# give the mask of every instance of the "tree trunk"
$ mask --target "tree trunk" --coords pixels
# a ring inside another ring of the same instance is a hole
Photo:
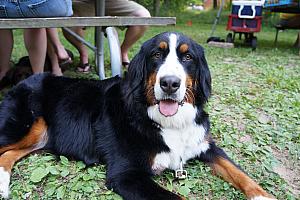
[[[153,0],[154,10],[154,16],[159,16],[160,4],[160,0]]]
[[[164,5],[166,6],[163,6],[167,9],[166,10],[170,9],[170,0],[164,0]]]
[[[217,0],[213,0],[213,9],[217,9],[218,5],[218,1]]]

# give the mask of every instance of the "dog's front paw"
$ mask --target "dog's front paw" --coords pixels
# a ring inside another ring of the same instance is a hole
[[[6,199],[9,197],[9,190],[10,174],[6,171],[5,171],[3,167],[0,167],[0,196],[1,196]]]

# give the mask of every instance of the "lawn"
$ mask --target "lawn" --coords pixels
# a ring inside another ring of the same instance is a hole
[[[213,81],[213,94],[206,109],[210,114],[213,135],[218,144],[253,178],[264,188],[279,199],[300,199],[300,57],[297,49],[292,47],[297,31],[287,31],[279,34],[279,41],[277,47],[274,46],[275,30],[266,26],[258,35],[258,47],[256,51],[251,51],[251,48],[243,46],[241,42],[236,42],[236,48],[230,49],[224,49],[207,46],[206,41],[211,31],[211,25],[201,21],[201,17],[193,17],[193,26],[186,26],[186,18],[180,19],[176,26],[160,27],[150,27],[143,38],[135,45],[131,52],[131,57],[137,52],[142,42],[161,32],[168,31],[177,31],[182,32],[204,46]],[[45,152],[40,152],[27,157],[16,164],[13,170],[11,187],[13,199],[121,199],[114,192],[107,190],[104,184],[105,178],[105,166],[97,166],[86,168],[82,162],[71,161],[64,157],[56,157]],[[189,174],[188,180],[174,181],[172,171],[166,171],[161,177],[155,177],[155,180],[165,187],[190,199],[245,199],[243,194],[221,179],[212,175],[209,167],[194,161],[185,166]],[[13,54],[13,61],[26,54],[22,42],[20,31],[16,31],[15,46]],[[225,38],[227,33],[224,22],[217,27],[215,35]],[[75,68],[71,68],[65,75],[76,77],[83,76],[75,72]],[[75,65],[79,56],[72,47],[62,39],[66,46],[76,53]],[[97,78],[95,72],[84,76],[85,78]],[[89,29],[89,40],[93,39],[93,30]],[[121,40],[124,33],[120,31]],[[109,66],[108,57],[105,64]]]

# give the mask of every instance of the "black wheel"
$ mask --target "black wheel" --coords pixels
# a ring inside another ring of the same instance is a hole
[[[233,37],[232,33],[228,33],[226,38],[226,42],[229,43],[233,43],[234,41],[233,42]]]
[[[257,44],[257,37],[253,37],[251,41],[251,46],[253,51],[256,50]]]

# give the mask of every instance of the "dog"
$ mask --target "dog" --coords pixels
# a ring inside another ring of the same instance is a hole
[[[209,117],[203,109],[211,94],[211,75],[201,46],[183,34],[175,32],[164,32],[145,42],[130,64],[127,75],[123,78],[113,77],[102,81],[75,79],[64,77],[55,77],[50,74],[42,74],[34,75],[23,81],[7,93],[0,107],[0,194],[7,199],[9,195],[9,186],[11,171],[14,163],[18,160],[34,151],[42,149],[77,160],[81,160],[87,165],[105,163],[107,167],[106,185],[124,199],[129,200],[143,199],[159,200],[184,199],[184,198],[161,187],[150,178],[154,175],[159,174],[166,169],[176,170],[176,177],[185,178],[187,174],[183,167],[189,159],[198,159],[211,167],[214,173],[219,175],[243,192],[248,199],[255,200],[269,200],[274,198],[263,189],[232,161],[221,148],[217,146],[211,135]]]
[[[27,78],[33,74],[32,69],[31,62],[30,64],[29,56],[22,56],[18,61],[6,74],[0,81],[0,91],[4,89],[4,88],[11,87],[17,84],[21,81]],[[47,72],[52,72],[51,61],[50,59],[47,55],[45,60],[44,67],[44,71]],[[71,64],[68,59],[64,61],[59,63],[60,69],[61,67],[62,72],[66,71],[70,66],[69,65]],[[68,54],[71,60],[73,60],[74,56],[71,50],[65,49]]]
[[[10,69],[6,74],[0,81],[0,91],[7,87],[10,87],[15,85],[21,81],[27,78],[33,74],[32,71],[30,62],[28,56],[24,56],[19,59],[18,63],[15,64],[14,67],[10,68]],[[47,63],[48,62],[45,62],[45,66],[48,66]],[[46,67],[45,70],[46,72]]]

